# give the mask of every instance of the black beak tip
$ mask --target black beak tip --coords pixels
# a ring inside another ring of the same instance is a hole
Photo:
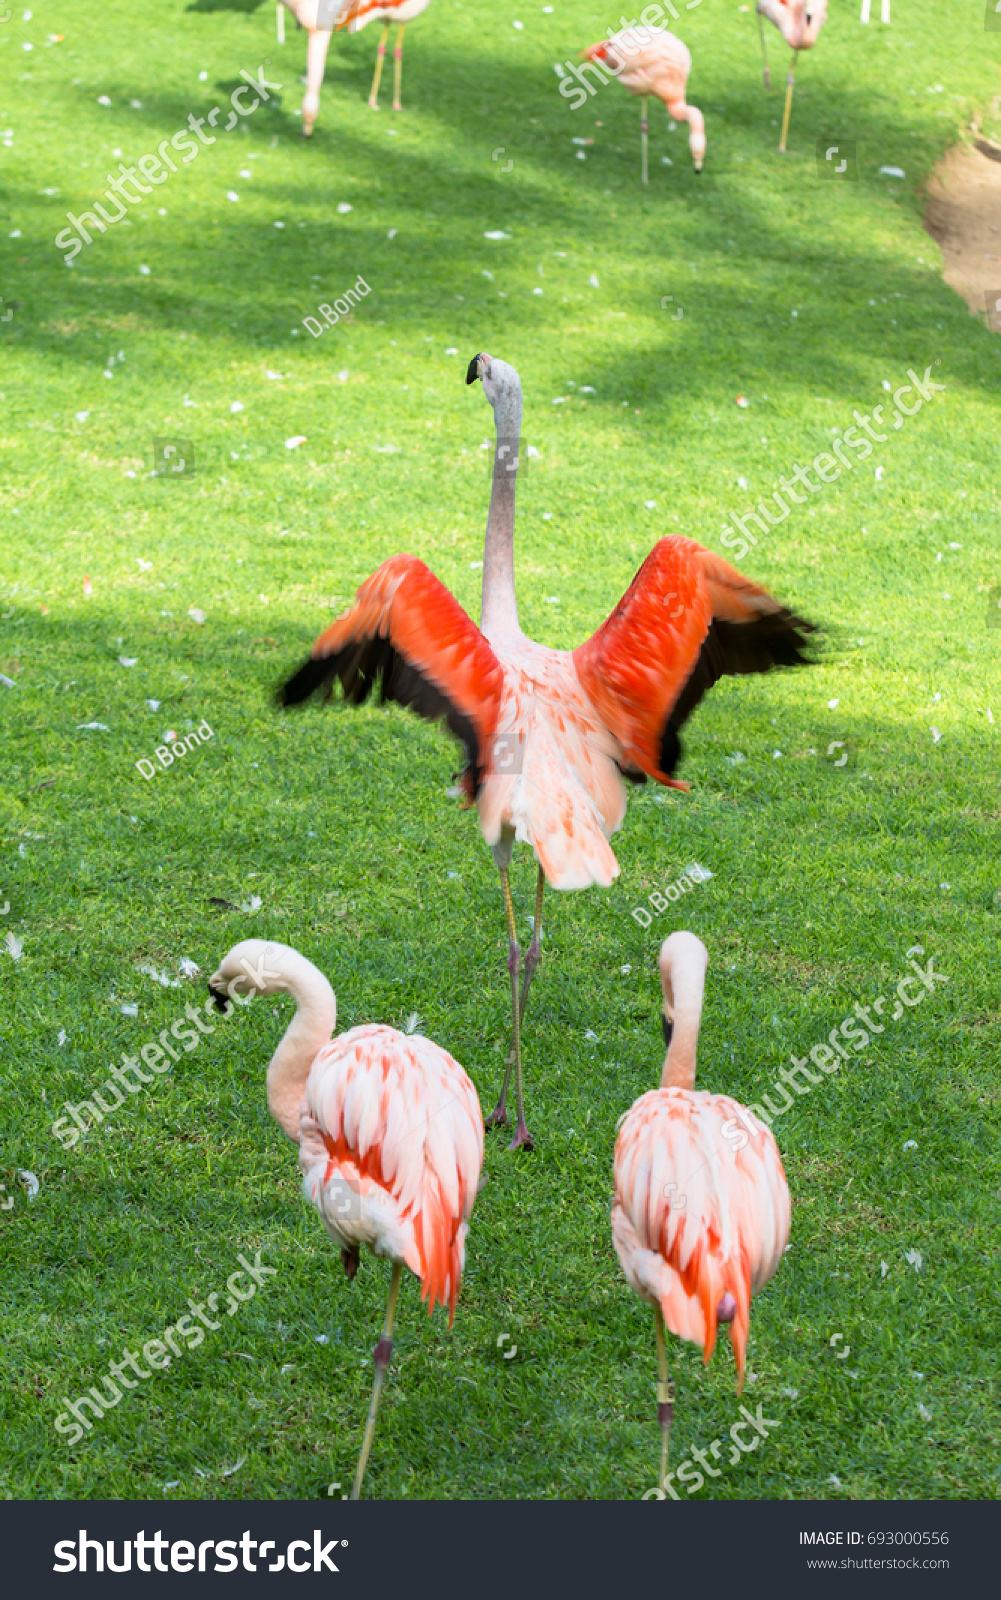
[[[479,378],[478,363],[480,359],[479,353],[470,360],[467,368],[466,377],[466,382],[467,386],[472,384]]]
[[[662,1029],[664,1038],[665,1047],[670,1048],[673,1032],[673,1023],[669,1021],[662,1011],[661,1016]]]
[[[229,999],[225,992],[215,989],[210,982],[208,986],[208,992],[218,1011],[224,1014],[228,1014],[228,1009],[230,1005]]]

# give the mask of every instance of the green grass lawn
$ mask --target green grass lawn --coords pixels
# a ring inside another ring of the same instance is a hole
[[[741,565],[825,630],[814,668],[718,685],[689,724],[682,772],[692,794],[635,791],[616,849],[622,873],[612,890],[548,897],[544,956],[525,1030],[531,1157],[490,1137],[454,1330],[426,1317],[410,1277],[365,1490],[370,1497],[638,1497],[654,1484],[659,1449],[652,1319],[622,1280],[608,1230],[616,1120],[661,1072],[657,945],[682,916],[711,950],[699,1084],[753,1102],[854,1007],[892,993],[916,944],[950,980],[774,1123],[794,1200],[791,1251],[753,1311],[746,1403],[778,1421],[766,1441],[699,1491],[701,1497],[993,1497],[998,1491],[998,1217],[999,658],[998,343],[945,285],[920,216],[926,174],[998,90],[1001,35],[984,32],[981,0],[908,0],[889,27],[859,27],[857,0],[838,0],[817,49],[800,60],[788,157],[776,155],[782,93],[763,93],[754,13],[709,0],[677,23],[695,58],[688,95],[707,115],[707,170],[694,176],[684,133],[651,108],[651,185],[640,191],[637,105],[614,83],[573,114],[553,70],[619,19],[586,0],[520,9],[439,0],[407,33],[403,115],[365,106],[378,33],[333,41],[315,139],[298,137],[305,34],[276,47],[272,4],[173,0],[139,10],[122,0],[36,0],[34,21],[0,24],[0,293],[13,318],[0,322],[0,673],[0,935],[0,1496],[310,1498],[347,1491],[361,1435],[389,1268],[366,1257],[353,1285],[299,1193],[294,1152],[267,1114],[263,1075],[290,1008],[259,1000],[69,1150],[50,1124],[181,1013],[230,944],[253,934],[291,942],[331,976],[343,1026],[409,1017],[467,1067],[489,1111],[508,1046],[506,943],[497,875],[475,823],[446,792],[461,758],[444,733],[393,708],[276,714],[271,693],[366,574],[396,550],[419,554],[477,617],[492,415],[464,367],[481,348],[518,366],[526,399],[516,552],[523,627],[546,644],[572,647],[602,621],[656,537],[680,531],[720,551],[720,530],[917,371],[946,386],[854,472],[797,505]],[[65,266],[53,237],[128,164],[227,97],[264,60],[283,89]],[[199,1348],[143,1382],[74,1446],[54,1421],[121,1353],[157,1336],[257,1250],[276,1273]],[[726,1345],[704,1372],[696,1349],[672,1343],[678,1402],[671,1461],[726,1435],[739,1413]],[[647,929],[630,915],[696,860],[714,876]],[[313,339],[301,321],[363,276],[371,291],[350,319]],[[208,720],[213,739],[147,782],[135,762]],[[858,181],[820,179],[816,144],[857,140]],[[154,438],[192,442],[194,475],[150,477]],[[522,852],[514,876],[526,943],[535,865]],[[771,29],[773,80],[782,83],[787,55]]]

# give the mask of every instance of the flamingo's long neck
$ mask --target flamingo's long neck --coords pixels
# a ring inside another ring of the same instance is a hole
[[[515,492],[522,409],[520,386],[516,384],[502,390],[494,405],[496,442],[491,497],[485,537],[482,594],[481,629],[488,639],[494,640],[507,633],[519,633],[514,577],[514,538]]]
[[[672,1013],[673,1027],[670,1044],[665,1060],[661,1082],[661,1088],[676,1087],[691,1091],[695,1088],[697,1057],[697,1046],[702,1014],[705,970],[702,964],[694,960],[690,962],[676,962],[672,975],[671,994],[669,1008]]]
[[[296,1011],[272,1059],[267,1072],[267,1093],[269,1110],[288,1136],[298,1145],[300,1137],[300,1110],[311,1066],[318,1052],[330,1039],[336,1023],[336,1002],[332,988],[320,972],[301,956],[293,963],[283,963],[283,984],[296,1000]]]

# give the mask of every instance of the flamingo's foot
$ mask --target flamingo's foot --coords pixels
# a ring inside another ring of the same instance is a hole
[[[484,1124],[485,1128],[494,1128],[508,1125],[508,1120],[504,1098],[502,1098],[488,1117],[484,1119]]]
[[[368,101],[369,108],[375,111],[379,111],[379,108],[377,100],[371,97],[370,97]]]
[[[394,101],[393,106],[393,110],[397,112],[402,111],[402,104],[398,101]]]
[[[520,1119],[516,1127],[514,1138],[508,1148],[512,1151],[523,1148],[530,1151],[535,1149],[535,1143],[524,1121]]]

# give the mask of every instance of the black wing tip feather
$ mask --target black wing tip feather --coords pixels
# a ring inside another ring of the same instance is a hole
[[[746,622],[734,623],[713,619],[696,663],[666,722],[661,739],[660,770],[671,777],[680,763],[682,752],[679,731],[704,696],[722,676],[761,673],[777,668],[814,665],[815,658],[807,653],[809,636],[820,631],[818,626],[783,608]]]
[[[481,788],[484,772],[478,754],[478,743],[474,725],[444,694],[385,639],[375,638],[355,642],[335,655],[317,658],[311,657],[276,692],[276,703],[282,707],[300,705],[319,689],[324,688],[328,699],[335,679],[339,679],[346,700],[356,705],[362,704],[378,684],[381,704],[391,700],[429,721],[444,720],[450,731],[463,745],[468,766],[472,770],[474,798]]]
[[[328,686],[335,670],[329,659],[309,657],[292,676],[276,691],[275,699],[280,708],[303,704],[320,686]]]

